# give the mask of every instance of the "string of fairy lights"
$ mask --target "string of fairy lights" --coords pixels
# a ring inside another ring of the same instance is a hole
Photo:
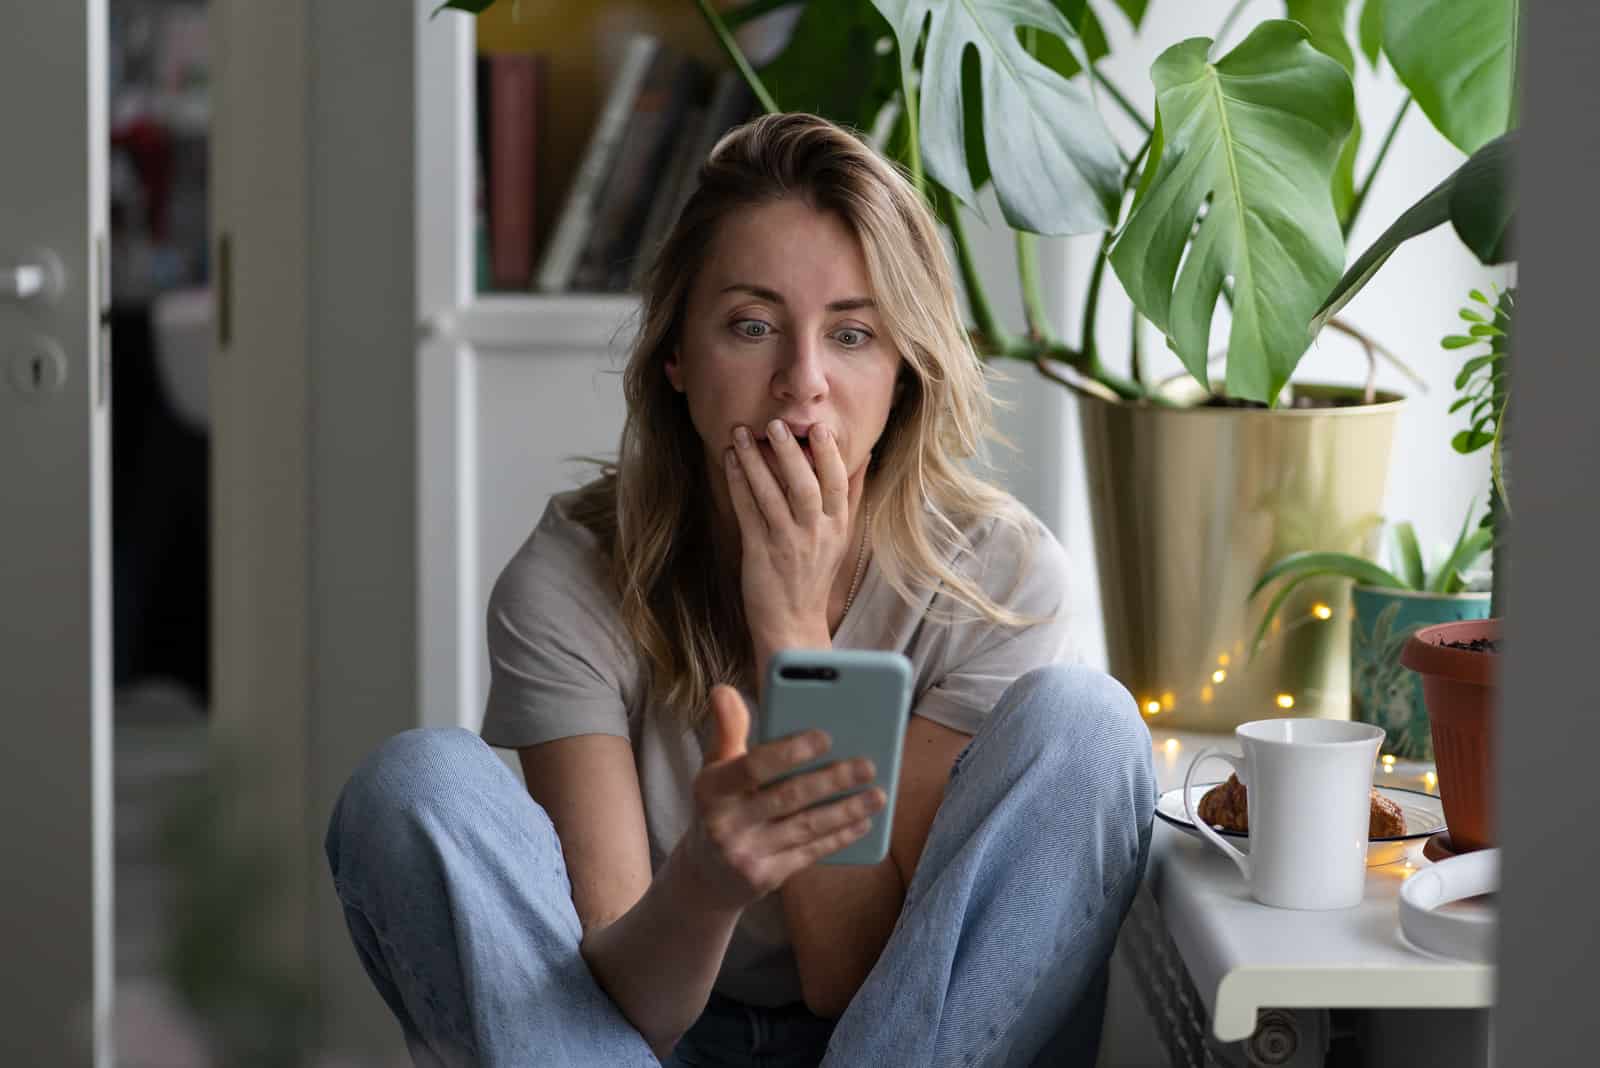
[[[1217,654],[1216,667],[1210,672],[1209,681],[1201,685],[1196,694],[1200,703],[1209,705],[1215,700],[1217,688],[1225,684],[1235,660],[1244,658],[1244,641],[1235,640],[1232,652],[1224,651]],[[1328,603],[1319,601],[1312,605],[1308,612],[1285,627],[1281,615],[1273,620],[1269,627],[1269,638],[1263,642],[1280,640],[1284,634],[1305,625],[1332,621],[1336,613]],[[1179,706],[1180,695],[1172,690],[1167,690],[1158,695],[1148,695],[1138,700],[1141,710],[1147,718],[1172,711]],[[1277,708],[1284,711],[1292,710],[1296,704],[1295,694],[1280,691],[1274,698]]]
[[[1244,654],[1244,642],[1238,639],[1231,650],[1217,653],[1216,665],[1209,675],[1209,681],[1202,684],[1195,693],[1200,703],[1208,705],[1215,701],[1217,689],[1226,683],[1236,660],[1242,661]],[[1303,614],[1285,626],[1281,615],[1269,625],[1267,642],[1280,640],[1287,634],[1303,626],[1332,622],[1338,614],[1327,602],[1317,601]],[[1167,690],[1158,695],[1147,695],[1139,700],[1140,709],[1147,721],[1180,707],[1180,694]],[[1292,711],[1297,703],[1294,693],[1279,691],[1272,699],[1277,710],[1284,712]],[[1381,754],[1380,761],[1382,773],[1395,774],[1397,757],[1392,754]],[[1422,778],[1430,791],[1437,787],[1436,772],[1429,770],[1424,772]],[[1168,752],[1176,752],[1179,745],[1177,739],[1169,739],[1165,743]]]

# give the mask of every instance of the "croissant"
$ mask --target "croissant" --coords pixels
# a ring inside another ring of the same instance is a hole
[[[1246,787],[1232,773],[1227,781],[1214,787],[1203,796],[1198,807],[1198,814],[1208,825],[1241,833],[1248,833],[1248,808]],[[1374,787],[1370,796],[1369,838],[1397,837],[1405,834],[1405,821],[1403,812],[1396,803],[1384,797]]]

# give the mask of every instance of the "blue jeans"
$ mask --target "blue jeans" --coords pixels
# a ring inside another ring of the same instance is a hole
[[[824,1065],[830,1067],[1093,1065],[1098,1048],[1110,954],[1147,864],[1156,788],[1149,735],[1128,692],[1102,672],[1056,664],[1030,673],[1011,685],[956,763],[892,935],[872,972],[837,1022],[816,1018],[801,1005],[759,1009],[716,996],[666,1061],[667,1068]],[[404,732],[381,745],[348,782],[333,812],[325,848],[357,953],[395,1015],[418,1065],[654,1067],[659,1061],[591,975],[579,951],[581,933],[555,827],[514,776],[478,737],[460,728]]]

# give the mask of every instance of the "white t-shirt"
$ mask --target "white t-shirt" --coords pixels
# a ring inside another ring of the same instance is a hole
[[[481,735],[490,745],[517,748],[588,733],[629,738],[634,753],[645,811],[652,870],[658,871],[688,827],[692,816],[692,784],[713,730],[682,731],[649,709],[640,660],[620,620],[618,595],[609,582],[608,563],[593,534],[569,518],[570,493],[553,496],[537,527],[503,570],[491,596],[486,617],[492,680]],[[1050,622],[1014,629],[983,621],[942,623],[936,613],[970,615],[970,610],[935,590],[908,605],[870,563],[853,604],[832,639],[836,648],[893,650],[905,654],[913,664],[913,714],[972,735],[1011,682],[1029,670],[1065,658],[1068,560],[1054,536],[1030,514],[1034,541],[1025,574],[1018,574],[1025,544],[1020,534],[990,518],[974,520],[963,529],[974,549],[955,568],[978,582],[990,597],[1027,617],[1048,617]],[[729,944],[715,987],[722,994],[750,1004],[773,1006],[801,1000],[800,983],[778,894],[772,894],[746,909]]]

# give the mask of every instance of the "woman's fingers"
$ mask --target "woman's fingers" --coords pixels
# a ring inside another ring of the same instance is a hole
[[[871,783],[875,771],[870,760],[860,759],[835,762],[824,767],[774,783],[761,791],[757,799],[757,817],[764,821],[775,821],[799,812],[824,799],[857,790]]]
[[[825,424],[819,423],[813,426],[809,434],[811,449],[816,462],[822,511],[828,516],[843,519],[852,513],[851,488],[849,475],[834,434]]]
[[[857,839],[863,838],[872,827],[872,812],[812,838],[808,838],[776,855],[776,866],[784,879],[839,851]]]
[[[768,525],[775,526],[792,519],[792,513],[785,493],[762,456],[755,440],[748,429],[740,427],[735,430],[735,450],[743,476]]]
[[[759,745],[749,750],[742,758],[715,765],[705,765],[696,784],[707,795],[702,799],[708,802],[752,793],[782,775],[827,753],[832,742],[825,731],[811,730]]]
[[[766,849],[775,852],[798,848],[862,819],[870,817],[883,808],[887,797],[880,787],[872,787],[831,802],[804,807],[780,819],[770,821],[765,828],[767,839]]]
[[[725,453],[725,467],[730,496],[746,548],[752,547],[752,543],[758,543],[767,530],[766,521],[745,473],[736,449],[727,449]]]
[[[823,502],[817,476],[813,471],[802,447],[782,420],[773,420],[767,427],[767,436],[777,461],[778,475],[786,488],[787,503],[795,519],[804,524],[812,522],[823,510]]]

